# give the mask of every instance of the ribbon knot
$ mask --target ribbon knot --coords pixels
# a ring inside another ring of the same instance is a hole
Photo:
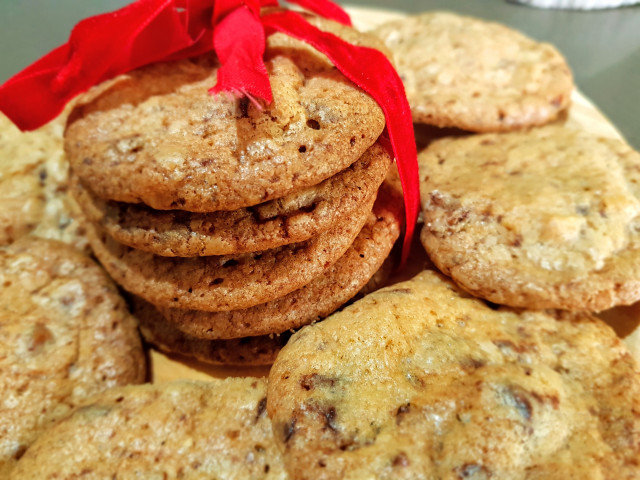
[[[290,11],[277,11],[260,16],[262,7],[279,7],[279,0],[138,0],[122,9],[83,20],[74,27],[68,42],[54,50],[0,86],[0,108],[21,130],[34,130],[56,117],[72,98],[98,83],[151,63],[192,57],[214,50],[220,62],[216,84],[210,91],[215,93],[224,91],[247,97],[256,103],[260,100],[271,104],[272,93],[264,59],[266,36],[278,31],[305,42],[326,55],[341,73],[375,99],[385,114],[388,135],[396,160],[404,194],[406,229],[403,248],[403,263],[407,257],[419,207],[419,186],[416,148],[410,111],[402,83],[391,63],[381,52],[370,48],[351,45],[338,37],[313,27],[301,14]],[[329,0],[289,0],[302,8],[346,25],[351,25],[349,17],[340,7]]]
[[[268,103],[272,102],[273,98],[268,75],[263,59],[266,42],[264,29],[260,17],[260,8],[268,4],[277,5],[267,0],[217,0],[214,7],[213,18],[214,30],[213,34],[214,48],[221,65],[217,74],[217,83],[209,92],[216,93],[224,91],[247,97],[255,104],[259,105],[257,99],[262,99]]]
[[[268,6],[277,6],[276,2],[265,0],[216,0],[213,11],[213,24],[216,25],[224,16],[241,7],[246,7],[257,17],[259,17],[261,7]]]

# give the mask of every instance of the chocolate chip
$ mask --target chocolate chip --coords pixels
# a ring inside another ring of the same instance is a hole
[[[402,405],[397,409],[396,414],[396,424],[399,424],[401,421],[403,416],[409,412],[411,408],[411,404],[409,403],[405,403],[407,404]]]
[[[31,342],[29,346],[29,351],[38,351],[42,348],[44,344],[51,340],[53,336],[52,332],[42,323],[38,322],[34,326],[31,337]]]
[[[392,461],[392,466],[395,467],[406,467],[410,465],[410,462],[408,458],[404,452],[400,452]]]
[[[303,389],[307,391],[314,389],[317,387],[333,387],[338,379],[321,375],[315,373],[308,375],[303,375],[300,381],[300,384]]]
[[[532,418],[532,406],[524,391],[522,391],[516,387],[506,387],[503,392],[506,404],[515,408],[522,417],[528,421]]]
[[[552,407],[552,408],[557,410],[559,406],[560,401],[558,395],[541,395],[536,392],[532,391],[531,394],[535,400],[542,404],[549,403]]]
[[[284,425],[283,434],[284,432],[284,442],[287,443],[295,433],[296,418],[293,418],[292,420]]]
[[[590,210],[589,206],[582,205],[578,205],[575,209],[577,214],[585,216],[589,214],[589,210]]]
[[[467,368],[474,369],[474,370],[482,367],[486,365],[486,363],[484,360],[471,357],[470,357],[462,361],[462,366]]]
[[[324,412],[325,424],[326,428],[329,428],[331,431],[336,432],[338,431],[337,426],[335,422],[337,414],[335,408],[336,407],[331,406]]]
[[[511,243],[511,246],[516,247],[520,247],[522,244],[523,238],[521,235],[517,234],[514,239]]]
[[[521,345],[517,345],[509,339],[499,339],[492,342],[500,349],[502,353],[507,354],[519,353],[523,353],[527,351],[527,348]]]
[[[558,95],[558,96],[554,98],[551,102],[551,103],[554,107],[559,108],[562,104],[563,100],[563,96],[562,95]]]
[[[255,421],[256,423],[259,419],[264,413],[266,409],[267,400],[264,396],[258,403],[256,416]]]
[[[13,458],[16,460],[18,460],[23,456],[27,449],[27,446],[23,445],[19,445],[15,452],[14,451]]]

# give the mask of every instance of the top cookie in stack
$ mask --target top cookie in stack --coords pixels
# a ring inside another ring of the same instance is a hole
[[[157,316],[143,321],[150,326],[167,323],[200,340],[218,340],[278,333],[306,324],[330,313],[358,292],[385,259],[399,233],[399,199],[392,187],[375,202],[392,160],[386,149],[376,141],[386,126],[383,113],[375,101],[346,79],[326,58],[304,44],[280,33],[268,37],[265,58],[275,101],[264,108],[245,99],[210,95],[208,89],[215,84],[219,65],[214,55],[144,67],[119,78],[102,93],[71,113],[65,135],[65,147],[75,179],[74,193],[91,225],[89,229],[93,251],[116,281],[129,291],[160,309]],[[375,39],[331,22],[314,20],[316,25],[357,44],[380,47]],[[341,289],[332,286],[341,275]],[[192,326],[191,318],[198,318],[198,328]],[[260,328],[256,328],[255,318],[261,318]]]

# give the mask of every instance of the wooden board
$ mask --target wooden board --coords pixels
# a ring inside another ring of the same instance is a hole
[[[159,383],[183,378],[204,380],[212,378],[224,378],[230,376],[267,376],[269,367],[245,368],[221,367],[212,366],[189,360],[182,359],[177,356],[168,356],[152,349],[149,356],[152,379],[153,383]],[[586,130],[596,135],[615,138],[623,138],[618,130],[586,97],[576,90],[572,96],[572,105],[567,120],[567,125]],[[396,12],[353,7],[347,9],[351,15],[355,27],[362,30],[368,30],[386,21],[403,17],[402,13]]]

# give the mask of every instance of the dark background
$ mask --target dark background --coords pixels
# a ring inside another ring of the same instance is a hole
[[[555,44],[566,57],[574,72],[577,85],[613,122],[632,145],[640,149],[640,6],[585,12],[534,9],[500,0],[399,0],[395,1],[351,0],[347,4],[386,8],[409,12],[418,12],[435,9],[444,9],[502,22],[516,28],[537,39]],[[85,17],[120,7],[126,4],[127,0],[0,0],[0,83],[67,39],[70,30],[76,22]]]

